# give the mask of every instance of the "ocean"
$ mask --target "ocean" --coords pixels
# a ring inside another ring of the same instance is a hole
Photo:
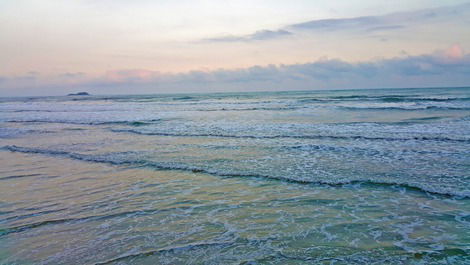
[[[397,89],[148,95],[76,96],[0,98],[0,264],[470,264],[470,88]]]

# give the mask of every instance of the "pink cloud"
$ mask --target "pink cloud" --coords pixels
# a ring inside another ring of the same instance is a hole
[[[446,59],[453,61],[462,59],[464,56],[464,51],[460,45],[456,44],[452,45],[452,46],[445,50],[443,55],[444,55]]]

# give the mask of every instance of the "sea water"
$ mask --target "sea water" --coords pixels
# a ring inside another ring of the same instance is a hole
[[[0,264],[470,264],[470,88],[433,88],[429,89],[394,89],[288,92],[46,97],[18,98],[0,98]]]

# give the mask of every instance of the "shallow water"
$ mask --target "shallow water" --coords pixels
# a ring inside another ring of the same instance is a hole
[[[470,259],[470,88],[449,88],[445,89],[407,89],[171,95],[11,98],[0,98],[0,264],[313,264],[467,264]]]

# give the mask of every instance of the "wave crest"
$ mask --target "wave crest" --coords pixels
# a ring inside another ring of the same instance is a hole
[[[176,170],[207,174],[222,177],[243,177],[260,178],[272,180],[276,180],[291,183],[313,185],[343,186],[345,185],[358,184],[375,187],[379,186],[392,187],[396,186],[426,193],[459,198],[470,198],[470,192],[466,191],[450,191],[444,187],[436,188],[431,188],[421,184],[396,181],[385,181],[369,179],[339,180],[333,180],[329,181],[319,180],[295,179],[291,178],[257,174],[256,173],[221,172],[215,169],[195,167],[179,163],[169,162],[157,162],[136,158],[135,153],[130,152],[118,153],[113,153],[98,155],[87,155],[63,151],[24,147],[12,145],[0,147],[0,150],[4,150],[12,152],[31,153],[56,156],[74,159],[88,162],[103,163],[114,165],[126,165],[146,167],[161,170]]]

